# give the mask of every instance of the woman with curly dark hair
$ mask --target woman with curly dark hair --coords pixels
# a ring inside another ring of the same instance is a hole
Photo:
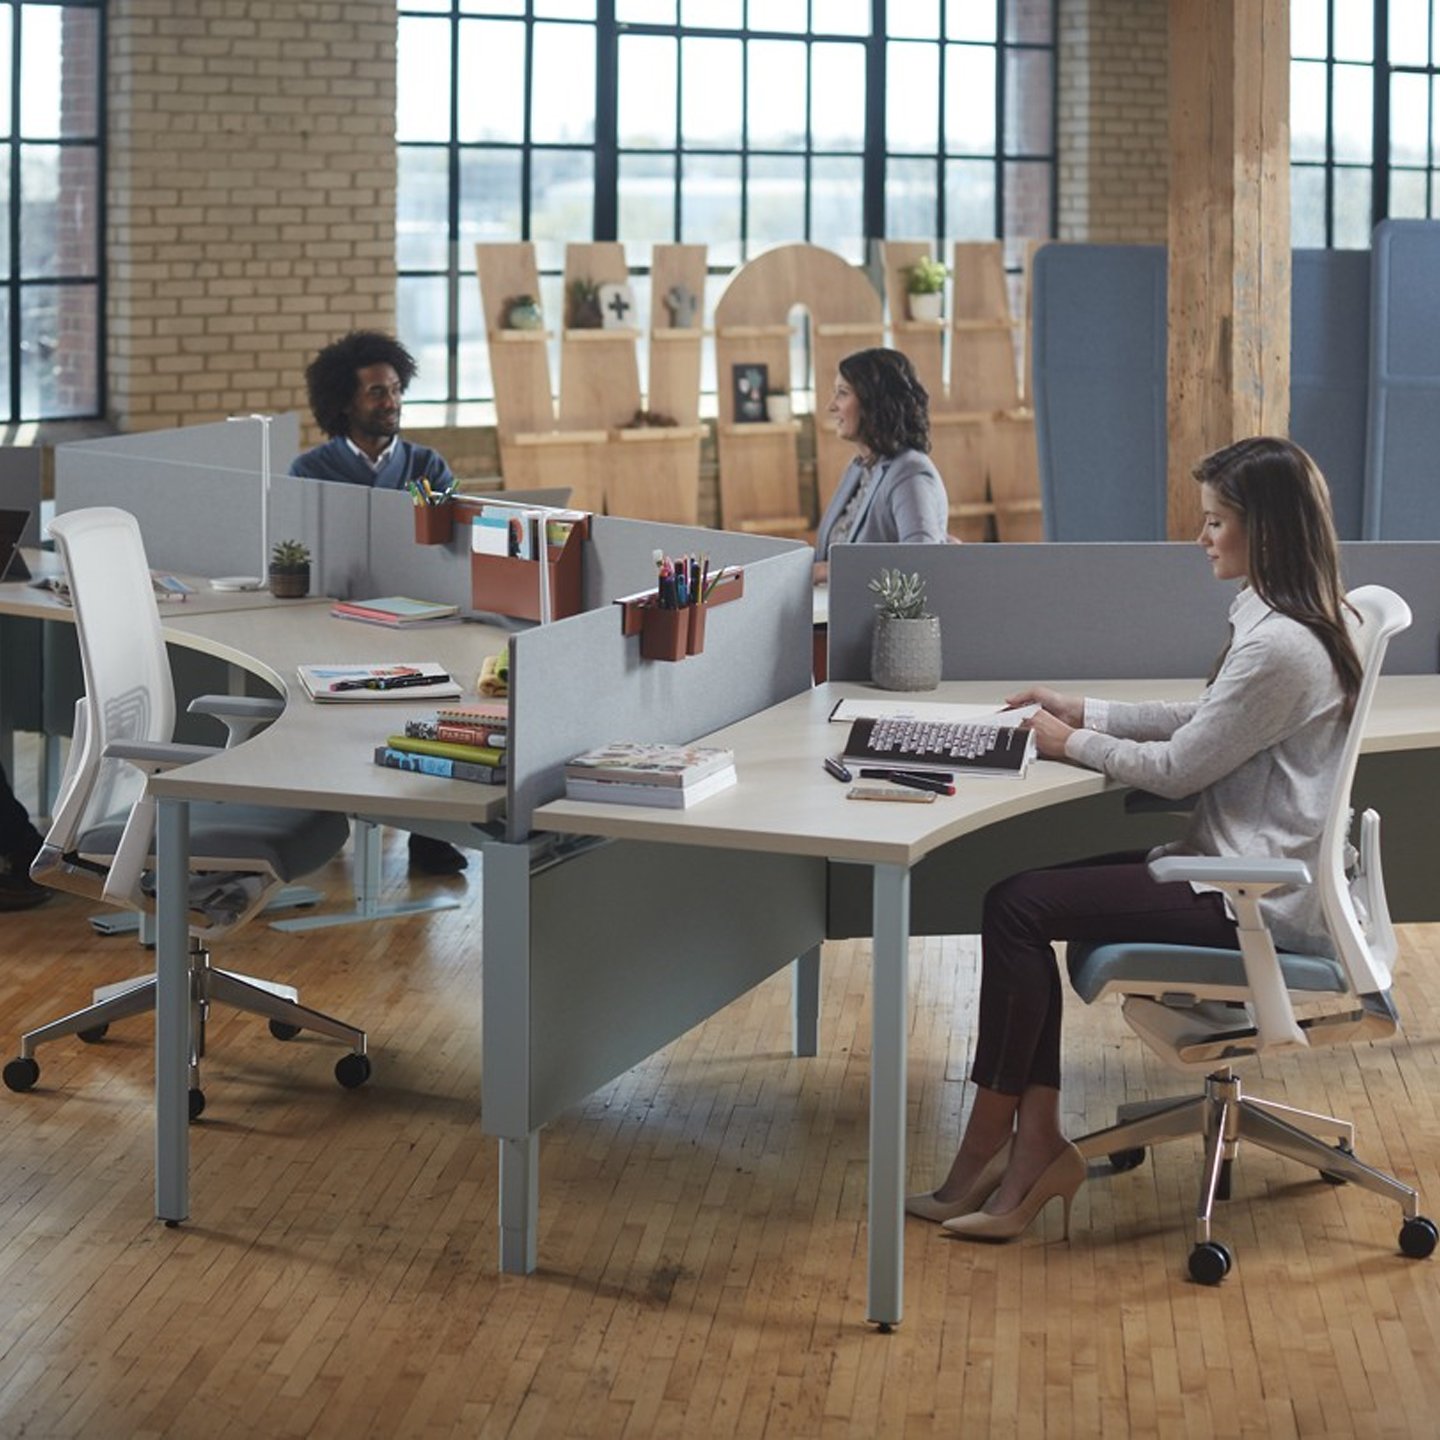
[[[816,580],[824,580],[831,546],[851,542],[946,543],[949,501],[941,478],[927,454],[930,449],[928,395],[907,356],[893,349],[871,348],[848,355],[840,363],[828,411],[840,439],[853,443],[857,450],[821,520],[816,539]]]
[[[418,370],[410,351],[392,337],[375,331],[353,331],[322,349],[306,370],[307,391],[317,425],[332,439],[296,457],[289,472],[298,477],[392,489],[425,482],[433,489],[448,489],[452,482],[450,468],[437,452],[401,439],[398,434],[403,396]]]

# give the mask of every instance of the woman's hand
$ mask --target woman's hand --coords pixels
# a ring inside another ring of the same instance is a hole
[[[1010,708],[1018,708],[1025,705],[1038,704],[1051,716],[1063,722],[1069,728],[1081,728],[1084,718],[1084,696],[1067,695],[1045,686],[1032,686],[1022,692],[1006,697],[1005,705]]]
[[[1022,727],[1031,731],[1035,736],[1037,752],[1043,759],[1061,759],[1065,757],[1066,742],[1075,728],[1043,708],[1022,723]]]

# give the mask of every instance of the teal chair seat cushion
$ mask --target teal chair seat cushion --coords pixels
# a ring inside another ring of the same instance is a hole
[[[1237,950],[1137,942],[1098,944],[1073,941],[1068,948],[1067,964],[1073,989],[1089,1005],[1110,986],[1125,987],[1126,982],[1144,985],[1147,990],[1158,988],[1180,995],[1196,985],[1229,986],[1242,991],[1247,985],[1241,953]],[[1349,992],[1344,972],[1338,962],[1326,957],[1285,953],[1278,956],[1288,990],[1342,994]]]
[[[267,866],[284,882],[324,866],[344,846],[350,830],[345,816],[317,811],[200,802],[190,805],[190,853],[195,856],[222,856],[237,862],[253,861]],[[124,829],[124,818],[104,822],[84,832],[76,849],[82,854],[113,855]]]

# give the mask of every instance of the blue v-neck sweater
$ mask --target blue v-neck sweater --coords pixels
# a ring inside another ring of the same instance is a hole
[[[380,470],[374,469],[350,447],[345,438],[337,437],[296,457],[288,470],[292,476],[388,489],[403,489],[408,481],[428,480],[432,489],[447,489],[453,477],[444,459],[434,450],[398,439]]]

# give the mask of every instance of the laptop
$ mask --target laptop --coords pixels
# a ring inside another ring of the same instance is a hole
[[[31,574],[19,551],[21,537],[30,521],[32,513],[28,510],[0,509],[0,581],[29,581]]]

